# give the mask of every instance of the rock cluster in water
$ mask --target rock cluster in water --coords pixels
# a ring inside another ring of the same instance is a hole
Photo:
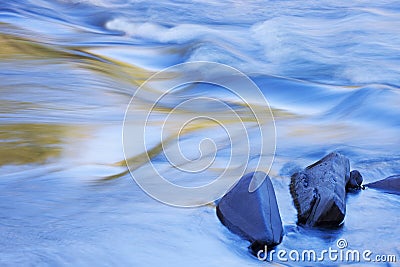
[[[345,200],[346,192],[355,191],[362,189],[363,176],[356,170],[350,171],[350,164],[349,159],[337,152],[333,152],[316,162],[291,176],[290,190],[298,215],[298,224],[313,227],[335,227],[341,225],[344,219],[346,211],[346,205]],[[220,201],[217,206],[217,215],[221,222],[232,232],[243,237],[253,243],[251,248],[256,254],[258,249],[264,249],[264,246],[273,247],[281,242],[284,234],[280,215],[273,186],[268,175],[263,172],[254,172],[244,175],[238,182]],[[382,190],[389,193],[400,194],[400,175],[394,175],[382,180],[365,185],[368,187]],[[253,193],[249,188],[251,183],[261,184]]]
[[[266,244],[269,247],[279,244],[283,236],[283,230],[282,223],[273,186],[270,179],[266,173],[262,172],[255,172],[244,175],[238,182],[220,201],[217,206],[217,215],[220,220],[230,231],[243,237],[259,247],[263,248]],[[261,185],[253,192],[249,192],[249,186],[252,181],[258,184],[262,181]]]
[[[346,202],[345,204],[346,189],[356,189],[360,187],[362,182],[362,175],[357,171],[350,172],[350,164],[348,159],[339,153],[333,152],[303,170],[292,175],[290,186],[290,191],[296,208],[298,213],[298,223],[302,225],[313,226],[338,226],[343,222],[346,211]]]

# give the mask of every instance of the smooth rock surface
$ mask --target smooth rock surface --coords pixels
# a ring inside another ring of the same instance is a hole
[[[345,187],[350,178],[349,172],[350,166],[349,160],[344,156],[338,153],[333,152],[303,170],[292,175],[291,179],[290,190],[296,208],[298,213],[298,223],[302,225],[313,226],[339,226],[344,220],[346,210],[345,199],[346,192]]]
[[[257,244],[257,247],[266,245],[270,247],[278,244],[282,241],[283,233],[282,223],[273,186],[270,179],[266,173],[262,172],[255,172],[244,175],[239,181],[220,201],[217,206],[217,215],[221,222],[232,232],[243,237],[253,243]],[[260,186],[253,192],[249,193],[249,186],[253,179],[258,184],[264,179]]]
[[[386,191],[384,192],[400,195],[400,175],[393,175],[382,180],[371,183],[366,185],[367,187],[381,190]]]

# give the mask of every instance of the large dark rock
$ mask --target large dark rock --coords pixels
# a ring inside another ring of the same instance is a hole
[[[266,173],[262,172],[255,172],[244,175],[238,182],[220,201],[217,206],[217,215],[221,222],[232,232],[243,237],[259,247],[264,248],[265,244],[270,247],[278,244],[282,241],[283,233],[282,223],[273,186],[270,179]],[[249,192],[249,186],[252,179],[258,184],[264,180],[258,188],[253,192]]]
[[[393,175],[382,180],[371,183],[366,185],[367,187],[382,190],[388,193],[396,194],[400,195],[400,175]]]
[[[307,167],[302,171],[293,174],[291,178],[290,191],[296,208],[298,213],[298,223],[302,225],[311,226],[339,226],[344,220],[346,209],[345,203],[346,185],[350,178],[349,172],[350,166],[349,160],[343,155],[334,152],[326,156],[317,162]]]

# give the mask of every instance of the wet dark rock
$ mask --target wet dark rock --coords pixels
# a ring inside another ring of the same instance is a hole
[[[350,178],[350,164],[348,159],[339,153],[333,152],[303,170],[292,175],[291,179],[290,190],[296,208],[298,213],[298,223],[302,225],[311,226],[339,226],[344,220],[346,209],[345,203],[346,185]]]
[[[239,181],[220,201],[217,206],[217,215],[221,222],[231,231],[236,234],[241,236],[256,245],[254,248],[263,247],[266,245],[270,247],[278,244],[282,241],[283,233],[282,223],[273,186],[270,179],[266,173],[262,172],[255,172],[244,175]],[[249,186],[253,179],[258,184],[265,179],[257,189],[253,192],[249,193]]]
[[[352,191],[361,189],[362,187],[363,178],[359,171],[355,170],[354,170],[350,172],[350,177],[346,185],[347,192],[348,191]]]
[[[382,180],[371,183],[366,185],[367,187],[381,190],[385,192],[395,194],[400,195],[400,175],[393,175]]]

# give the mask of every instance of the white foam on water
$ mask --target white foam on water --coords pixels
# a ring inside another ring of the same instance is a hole
[[[238,27],[225,27],[223,28],[213,27],[209,25],[193,24],[181,24],[171,27],[167,27],[157,23],[151,22],[135,22],[129,19],[123,18],[114,18],[106,23],[105,27],[110,30],[120,31],[133,38],[149,40],[164,43],[184,43],[199,39],[206,40],[204,39],[213,40],[224,40],[233,43],[245,42],[246,39],[237,35],[238,31]]]
[[[363,14],[348,17],[331,19],[316,17],[278,17],[256,24],[251,28],[254,38],[260,45],[264,52],[265,59],[274,65],[276,73],[281,73],[291,76],[297,73],[299,77],[313,73],[317,75],[324,71],[329,78],[346,79],[354,83],[391,82],[395,83],[400,72],[400,68],[396,62],[396,54],[400,52],[399,22],[391,17],[382,20],[378,14]],[[383,55],[378,55],[373,51],[383,51]]]

